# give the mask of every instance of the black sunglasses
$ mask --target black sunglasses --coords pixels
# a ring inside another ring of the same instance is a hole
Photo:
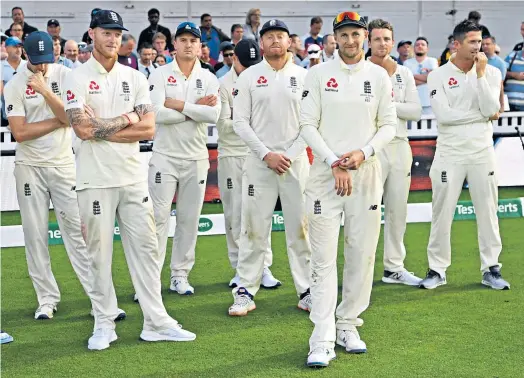
[[[223,54],[224,57],[230,57],[234,56],[234,53],[226,53],[228,54]]]

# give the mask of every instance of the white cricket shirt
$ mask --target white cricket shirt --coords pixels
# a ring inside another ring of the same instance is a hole
[[[361,149],[367,155],[366,151],[372,151],[376,154],[394,138],[397,126],[397,117],[395,107],[392,98],[392,84],[385,69],[363,59],[350,69],[338,55],[334,60],[315,66],[309,70],[305,83],[300,118],[301,135],[313,150],[315,157],[315,161],[325,161],[329,166],[345,153]]]
[[[110,119],[133,111],[137,105],[151,105],[147,80],[139,71],[116,62],[109,73],[93,56],[87,62],[72,71],[67,77],[63,95],[66,110],[73,109],[83,109],[84,103],[92,108],[97,118]],[[75,150],[77,165],[77,190],[92,188],[109,188],[126,186],[145,181],[147,177],[146,171],[141,162],[138,142],[126,143],[117,143],[96,139],[83,141],[79,139],[75,145]]]
[[[151,99],[155,109],[157,128],[153,148],[154,152],[180,159],[191,160],[197,160],[208,159],[207,140],[208,124],[215,124],[218,120],[221,108],[220,99],[217,99],[217,104],[213,107],[195,104],[200,99],[208,95],[214,95],[219,97],[219,81],[210,71],[202,68],[197,59],[190,75],[187,79],[178,66],[176,58],[170,63],[159,67],[153,71],[149,78]],[[164,105],[166,98],[181,100],[185,102],[184,108],[181,113],[173,109],[167,108]]]
[[[485,73],[482,78],[477,78],[476,65],[467,73],[462,71],[450,61],[429,74],[428,81],[432,109],[437,119],[438,125],[437,152],[441,158],[448,160],[461,161],[468,163],[482,163],[486,157],[483,153],[486,149],[493,146],[493,132],[492,123],[488,118],[499,111],[500,105],[499,98],[502,80],[500,70],[487,64]]]
[[[72,149],[71,127],[61,127],[45,135],[35,139],[17,143],[16,148],[15,164],[19,164],[46,167],[55,167],[73,165],[74,161]],[[7,84],[4,90],[6,113],[8,117],[20,116],[26,118],[26,123],[34,123],[56,117],[42,95],[33,90],[27,83],[33,74],[25,64]],[[61,97],[66,77],[71,70],[65,66],[54,64],[49,64],[44,79],[55,95]]]
[[[249,147],[250,152],[263,159],[268,152],[282,153],[292,160],[305,153],[306,144],[299,135],[299,119],[301,99],[305,77],[307,73],[305,69],[295,64],[291,54],[288,54],[288,60],[284,67],[278,71],[272,68],[266,60],[250,67],[241,74],[236,82],[236,89],[233,101],[233,126],[235,131]]]
[[[248,147],[244,142],[235,132],[233,128],[233,122],[232,118],[233,114],[233,96],[236,90],[236,83],[238,76],[233,66],[224,76],[219,79],[220,85],[220,89],[221,111],[219,119],[217,123],[218,137],[218,157],[246,156],[248,152]]]

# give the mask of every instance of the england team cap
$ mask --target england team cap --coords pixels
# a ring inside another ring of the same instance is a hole
[[[41,31],[36,31],[29,34],[26,38],[24,42],[24,49],[28,58],[29,62],[34,65],[45,64],[50,64],[55,62],[55,59],[53,51],[53,41],[51,37],[48,33]]]
[[[121,30],[129,31],[123,25],[123,20],[119,14],[111,10],[100,10],[93,14],[90,25],[89,27],[93,29],[97,27],[104,29],[108,29]]]
[[[178,25],[175,35],[175,38],[183,34],[187,33],[191,34],[197,38],[201,38],[201,33],[200,28],[197,27],[195,23],[189,22],[182,22],[182,23]]]
[[[289,30],[287,26],[283,21],[277,19],[273,19],[268,21],[262,26],[262,27],[260,31],[260,36],[261,36],[265,33],[270,30],[279,30],[287,32],[290,35]]]
[[[251,39],[246,39],[241,41],[234,47],[234,52],[242,66],[247,67],[260,63],[262,59],[260,51],[258,44],[255,40]]]

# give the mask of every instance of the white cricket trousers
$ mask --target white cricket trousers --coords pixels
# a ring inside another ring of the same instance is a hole
[[[353,190],[350,196],[343,197],[337,196],[332,171],[324,162],[314,161],[306,189],[306,205],[312,254],[311,259],[311,284],[312,306],[310,317],[315,326],[310,339],[310,349],[320,346],[333,347],[337,329],[344,330],[364,324],[359,315],[369,307],[373,278],[375,255],[380,232],[381,220],[381,203],[382,189],[380,164],[376,157],[372,157],[361,165],[359,169],[351,172],[353,180]],[[342,295],[342,300],[337,308],[338,285],[337,272],[337,252],[339,241],[339,234],[342,214],[344,214],[344,261]]]
[[[115,216],[118,222],[122,243],[132,282],[144,316],[144,330],[152,330],[176,325],[178,323],[168,315],[162,301],[159,262],[161,255],[157,247],[157,242],[152,203],[149,197],[147,183],[141,182],[136,184],[121,187],[84,189],[77,192],[80,212],[89,261],[89,282],[92,288],[90,295],[93,306],[95,318],[94,329],[103,328],[115,328],[114,320],[117,315],[117,301],[112,279],[112,265]]]
[[[390,143],[381,151],[377,155],[380,161],[382,182],[383,186],[383,199],[385,208],[384,241],[384,255],[383,257],[384,269],[391,272],[400,272],[404,270],[404,261],[406,256],[406,252],[404,242],[404,235],[406,230],[407,214],[407,204],[411,180],[412,151],[408,141],[402,140],[395,140]]]
[[[48,240],[49,202],[51,198],[67,254],[75,272],[87,294],[90,289],[88,281],[88,263],[86,246],[82,236],[77,199],[75,188],[76,173],[74,165],[62,167],[41,167],[16,164],[14,171],[17,194],[24,234],[25,248],[29,274],[36,292],[39,306],[46,304],[56,305],[60,300],[60,293],[54,276],[52,272],[48,247]]]
[[[161,254],[159,263],[161,271],[165,260],[172,203],[175,193],[177,197],[176,204],[176,225],[172,248],[171,265],[171,277],[187,277],[194,266],[199,221],[204,200],[209,166],[209,160],[188,160],[178,159],[161,154],[153,152],[149,165],[148,182],[149,190],[153,203],[159,250]]]
[[[482,272],[488,271],[490,266],[501,266],[498,261],[502,248],[497,214],[498,202],[498,190],[496,170],[496,164],[494,148],[490,147],[479,159],[483,163],[475,164],[466,164],[454,161],[446,161],[445,157],[440,155],[438,147],[435,153],[435,157],[430,170],[430,176],[432,184],[432,219],[429,243],[427,248],[429,267],[444,277],[447,269],[451,264],[451,227],[459,197],[461,193],[465,179],[467,179],[469,190],[476,214],[481,264],[480,268]]]
[[[305,212],[304,193],[305,185],[309,172],[309,161],[304,151],[292,164],[286,173],[280,176],[270,169],[265,162],[252,155],[248,155],[243,168],[242,187],[242,209],[241,230],[237,270],[240,280],[238,287],[233,290],[233,295],[241,287],[246,288],[248,292],[254,296],[259,291],[264,265],[264,259],[268,249],[268,233],[271,229],[273,213],[278,196],[280,196],[283,211],[287,250],[291,273],[298,295],[306,292],[309,287],[310,250]]]
[[[218,176],[218,183],[221,201],[223,205],[225,223],[226,239],[228,250],[228,256],[232,268],[236,270],[238,262],[238,245],[240,236],[241,222],[242,194],[242,171],[246,158],[245,156],[227,156],[218,158],[218,166],[217,170]],[[264,258],[264,267],[271,267],[273,256],[271,246],[271,229],[269,229],[268,236],[268,248]]]

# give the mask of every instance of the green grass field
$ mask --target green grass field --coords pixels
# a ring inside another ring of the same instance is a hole
[[[164,302],[169,312],[188,329],[197,333],[197,341],[189,343],[145,343],[138,340],[143,321],[140,307],[132,301],[133,290],[121,244],[115,243],[113,275],[120,307],[127,311],[128,319],[117,324],[118,340],[107,351],[89,352],[86,346],[93,327],[89,302],[73,272],[63,246],[50,246],[53,270],[62,292],[62,300],[54,319],[49,321],[33,321],[36,299],[28,274],[23,247],[3,249],[1,255],[2,286],[1,311],[2,328],[14,336],[15,342],[1,346],[1,369],[6,377],[28,377],[39,376],[62,377],[92,376],[103,377],[289,377],[312,376],[349,377],[522,377],[523,328],[524,240],[524,218],[500,220],[504,249],[501,259],[504,275],[512,284],[512,291],[497,292],[481,286],[475,222],[471,221],[454,222],[452,233],[453,264],[448,271],[448,285],[429,291],[380,283],[382,264],[382,235],[379,244],[371,306],[362,316],[365,322],[359,333],[369,347],[366,355],[349,355],[337,347],[337,358],[327,370],[311,370],[304,366],[312,326],[307,313],[299,311],[286,257],[284,233],[273,232],[274,273],[284,284],[277,290],[261,290],[256,298],[257,310],[244,318],[229,318],[226,311],[233,299],[227,284],[234,273],[228,263],[225,236],[199,237],[197,247],[197,261],[190,278],[196,292],[194,296],[184,297],[168,292],[169,270],[163,269]],[[422,276],[427,268],[426,246],[429,234],[429,223],[408,225],[405,241],[408,252],[406,267]],[[524,197],[524,188],[500,190],[500,198]],[[2,225],[20,224],[19,213],[2,213]],[[410,202],[431,202],[430,192],[411,194]],[[204,213],[221,213],[221,205],[205,205]],[[339,252],[339,267],[344,263]],[[461,199],[470,199],[465,191]]]

